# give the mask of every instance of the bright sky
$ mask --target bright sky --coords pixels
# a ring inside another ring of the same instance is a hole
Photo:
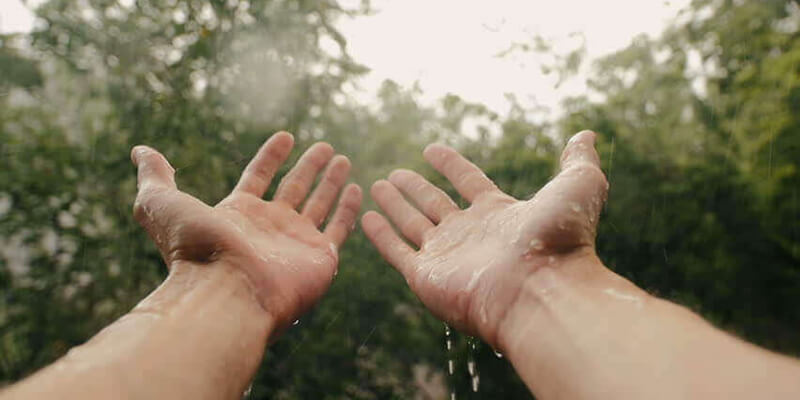
[[[350,51],[356,60],[373,69],[364,86],[375,87],[384,79],[392,79],[408,87],[418,81],[428,101],[450,92],[470,100],[484,103],[496,111],[505,112],[508,106],[504,93],[513,93],[526,104],[538,104],[557,110],[560,99],[583,91],[586,71],[573,82],[555,89],[555,77],[542,75],[535,55],[501,58],[495,56],[516,41],[529,41],[534,34],[553,41],[556,52],[566,52],[580,43],[580,38],[569,39],[570,33],[579,32],[585,36],[589,60],[625,47],[640,32],[656,37],[682,8],[689,4],[688,0],[420,0],[373,0],[374,7],[379,11],[376,15],[343,22],[340,26],[348,40]]]
[[[585,36],[589,59],[623,48],[639,33],[658,35],[666,25],[689,0],[396,0],[372,0],[377,14],[352,20],[343,20],[339,25],[345,36],[352,56],[372,69],[371,74],[360,83],[371,94],[384,79],[392,79],[407,87],[418,82],[425,94],[422,100],[431,101],[449,93],[455,93],[469,100],[483,103],[501,113],[507,110],[506,93],[513,93],[526,104],[538,104],[557,111],[559,99],[584,91],[584,75],[570,83],[555,89],[555,77],[541,75],[535,55],[500,58],[495,56],[516,41],[529,41],[534,34],[553,41],[556,52],[566,52],[580,42],[569,33],[580,32]],[[0,32],[29,31],[34,23],[33,16],[20,0],[0,0]],[[360,0],[343,0],[344,3],[358,4]]]

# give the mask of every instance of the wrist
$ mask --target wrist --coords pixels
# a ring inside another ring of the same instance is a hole
[[[209,314],[222,309],[227,310],[226,314],[236,316],[244,329],[260,336],[266,335],[272,329],[274,318],[264,310],[256,295],[256,291],[247,275],[240,269],[223,261],[205,264],[199,264],[183,261],[171,262],[169,276],[160,286],[132,310],[130,314],[154,314],[164,316],[181,313],[187,309],[204,310]],[[214,316],[208,315],[209,323]]]
[[[577,288],[589,284],[600,284],[604,281],[613,280],[614,274],[605,267],[592,251],[565,257],[562,262],[544,267],[537,268],[521,282],[518,294],[501,321],[498,325],[497,334],[497,346],[505,352],[513,351],[528,334],[536,334],[530,330],[538,332],[548,328],[547,313],[551,312],[554,301],[563,297]]]
[[[129,328],[143,333],[145,338],[126,359],[126,363],[142,370],[157,370],[164,387],[173,388],[178,393],[214,393],[221,391],[230,394],[242,393],[260,363],[267,340],[273,328],[273,320],[256,299],[248,277],[234,266],[220,262],[201,264],[177,262],[170,265],[170,273],[166,280],[149,296],[137,305],[126,318],[130,318]],[[189,385],[184,382],[189,370],[198,378]],[[129,382],[134,391],[141,379],[134,379]],[[153,360],[159,360],[158,368],[153,367]]]
[[[648,317],[660,303],[647,293],[605,267],[590,248],[584,254],[565,258],[563,262],[536,270],[522,283],[518,296],[498,328],[498,348],[504,353],[520,375],[537,397],[580,398],[593,390],[603,393],[613,393],[619,384],[618,377],[608,375],[609,370],[598,367],[625,358],[619,355],[641,353],[642,343],[649,341],[657,330]],[[632,373],[621,366],[615,368]]]

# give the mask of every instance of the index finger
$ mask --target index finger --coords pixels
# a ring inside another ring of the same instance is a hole
[[[452,148],[441,144],[431,144],[424,150],[423,155],[426,160],[438,171],[444,175],[453,185],[462,197],[471,203],[481,194],[498,190],[495,184],[485,175],[481,169],[466,159],[462,155]]]

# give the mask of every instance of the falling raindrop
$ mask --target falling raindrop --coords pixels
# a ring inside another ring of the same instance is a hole
[[[447,355],[448,359],[448,372],[451,377],[454,375],[455,367],[451,352],[452,350],[452,345],[451,330],[449,325],[445,324],[446,348]],[[456,393],[454,389],[451,389],[450,396],[450,400],[456,400]]]
[[[478,392],[479,386],[479,382],[480,380],[479,375],[476,374],[476,375],[472,377],[472,382],[471,380],[472,386],[472,391],[474,392]]]
[[[294,326],[298,325],[300,322],[299,318],[298,320],[296,320],[291,324]]]
[[[503,358],[503,354],[500,352],[494,349],[493,348],[493,352],[495,356],[499,359],[501,359]]]
[[[470,355],[468,360],[467,367],[471,380],[472,391],[477,393],[479,386],[479,380],[480,382],[479,373],[475,360],[475,356],[477,349],[476,339],[470,339]]]

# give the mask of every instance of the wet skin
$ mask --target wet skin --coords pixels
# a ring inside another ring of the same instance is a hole
[[[355,223],[361,201],[361,190],[355,185],[345,186],[351,163],[323,142],[311,146],[282,180],[273,198],[268,201],[262,199],[274,176],[293,148],[293,137],[287,133],[274,134],[251,160],[231,194],[213,207],[176,188],[173,169],[159,152],[143,145],[132,149],[131,157],[138,170],[139,190],[133,212],[158,247],[170,272],[166,280],[131,311],[51,365],[1,393],[0,398],[84,399],[135,398],[240,399],[262,359],[265,345],[279,336],[281,330],[293,322],[325,292],[337,270],[338,250]],[[319,184],[310,190],[319,175]]]
[[[317,301],[330,285],[338,265],[338,249],[350,231],[360,207],[361,192],[358,186],[351,185],[344,188],[336,211],[323,231],[320,227],[332,209],[349,173],[351,162],[343,155],[334,156],[334,149],[326,143],[318,143],[309,148],[282,181],[271,202],[262,199],[275,173],[288,156],[293,146],[293,136],[283,132],[271,136],[244,171],[239,182],[230,195],[212,207],[177,189],[174,179],[174,171],[163,156],[151,148],[140,146],[133,149],[132,158],[139,170],[139,192],[134,208],[135,216],[157,245],[168,267],[180,262],[196,264],[223,263],[237,266],[249,279],[260,303],[279,327],[285,327]],[[321,182],[309,197],[308,194],[318,174],[322,174]]]
[[[597,219],[606,195],[608,186],[593,147],[595,134],[586,130],[572,138],[563,154],[560,173],[529,200],[517,200],[499,190],[482,171],[451,148],[436,144],[427,147],[423,155],[431,165],[445,176],[471,205],[462,210],[442,191],[413,171],[396,169],[387,180],[378,181],[372,186],[371,193],[376,202],[409,241],[419,247],[418,252],[405,244],[394,232],[386,219],[378,213],[368,212],[361,221],[367,235],[382,253],[404,276],[412,289],[436,315],[460,329],[481,336],[497,347],[498,332],[506,313],[513,304],[525,279],[539,268],[562,264],[564,260],[592,256]]]
[[[371,194],[388,218],[371,211],[362,217],[362,227],[383,256],[404,276],[414,292],[434,314],[459,329],[477,335],[502,352],[538,399],[664,399],[687,398],[707,399],[798,398],[800,394],[800,361],[760,349],[716,329],[683,307],[654,297],[605,267],[596,254],[594,243],[597,221],[608,187],[593,146],[596,134],[586,131],[573,136],[562,153],[560,173],[529,200],[521,201],[504,194],[476,167],[452,149],[441,145],[429,145],[423,156],[453,184],[470,206],[461,211],[446,194],[412,171],[399,170],[373,185]],[[389,221],[393,223],[413,248],[396,234]]]

